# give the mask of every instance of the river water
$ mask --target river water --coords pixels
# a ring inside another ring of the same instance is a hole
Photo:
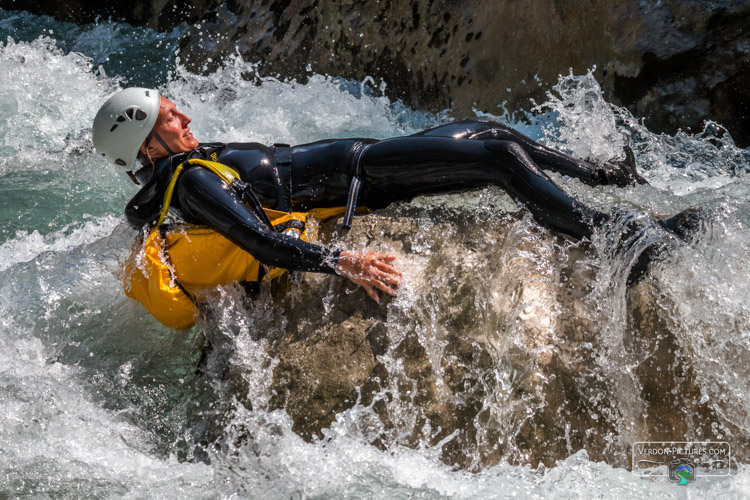
[[[750,413],[747,368],[750,358],[750,249],[750,151],[734,147],[730,139],[681,133],[671,136],[652,134],[627,113],[605,102],[593,74],[562,76],[530,126],[509,115],[498,116],[539,140],[580,157],[603,161],[618,156],[629,143],[650,186],[592,188],[556,175],[555,180],[584,202],[616,215],[611,224],[597,231],[587,252],[542,230],[496,188],[417,200],[385,210],[384,215],[430,229],[432,236],[398,233],[392,239],[412,241],[408,249],[393,247],[408,274],[402,295],[382,309],[393,345],[414,334],[441,377],[450,361],[444,338],[457,328],[466,337],[490,336],[494,374],[480,402],[491,416],[471,423],[475,442],[463,451],[469,459],[458,466],[440,454],[446,441],[406,440],[397,432],[376,446],[365,424],[373,418],[372,405],[357,404],[341,413],[319,439],[308,442],[292,431],[292,417],[269,404],[274,360],[269,358],[265,337],[283,326],[284,304],[235,305],[231,289],[217,301],[234,318],[258,313],[253,335],[244,334],[242,318],[231,366],[253,376],[238,395],[212,375],[194,376],[207,324],[179,334],[166,329],[122,293],[118,272],[136,235],[121,214],[135,186],[92,151],[90,125],[101,102],[127,84],[157,86],[193,118],[193,133],[204,140],[301,143],[329,137],[388,137],[406,134],[447,121],[446,116],[417,112],[387,98],[374,85],[315,75],[305,84],[258,77],[253,64],[236,58],[212,75],[191,75],[180,66],[176,46],[184,27],[162,34],[107,21],[82,27],[0,9],[0,340],[0,497],[297,498],[479,498],[738,498],[750,495],[749,447]],[[671,440],[710,439],[734,446],[730,477],[704,478],[683,488],[662,478],[643,479],[627,469],[630,445],[659,432],[659,423],[676,426]],[[670,215],[693,205],[706,208],[700,230],[650,271],[636,298],[623,285],[629,256],[616,251],[620,221]],[[563,393],[578,383],[596,415],[587,423],[555,407],[553,392],[533,392],[527,399],[511,397],[519,360],[513,348],[523,347],[541,381],[575,370]],[[524,418],[549,418],[563,430],[587,429],[589,453],[568,443],[563,453],[544,459],[544,445],[521,444]],[[464,278],[433,272],[435,262],[467,255]],[[407,415],[415,406],[394,385],[387,397],[390,415]],[[379,248],[380,232],[364,228],[347,240],[350,246]],[[327,294],[305,312],[333,316],[339,297],[323,284]],[[550,369],[543,354],[581,334],[579,327],[597,336],[554,352],[557,368]],[[473,291],[469,306],[448,292],[455,278]],[[490,272],[530,283],[525,288],[492,286]],[[381,358],[387,369],[406,378],[393,346]],[[486,453],[489,435],[510,443],[494,459]],[[671,343],[667,362],[652,364],[659,342]],[[468,310],[487,322],[444,322]],[[505,239],[481,232],[496,225],[508,232]],[[632,339],[645,331],[656,332],[650,343]],[[204,446],[208,435],[223,435],[216,446]],[[206,408],[221,408],[222,419]],[[673,401],[660,407],[653,398]],[[520,424],[505,430],[505,421]]]

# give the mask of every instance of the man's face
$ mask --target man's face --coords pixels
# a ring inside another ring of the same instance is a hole
[[[185,152],[191,151],[197,147],[199,143],[193,136],[188,125],[191,121],[190,117],[178,111],[174,103],[161,96],[160,110],[154,129],[174,153]],[[170,155],[155,138],[152,138],[149,144],[147,145],[150,156],[154,159],[158,159]]]

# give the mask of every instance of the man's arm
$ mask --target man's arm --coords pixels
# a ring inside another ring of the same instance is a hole
[[[215,174],[205,169],[195,167],[189,169],[182,174],[178,182],[178,197],[181,208],[185,215],[209,226],[251,254],[264,264],[295,270],[329,273],[334,273],[338,264],[339,251],[334,251],[327,248],[283,235],[267,227],[253,211],[243,203],[236,191]]]
[[[178,183],[178,199],[185,214],[208,225],[250,253],[264,264],[295,270],[340,274],[363,288],[373,300],[380,302],[377,290],[395,296],[402,274],[389,264],[395,260],[394,256],[371,252],[366,254],[333,251],[325,247],[282,235],[268,228],[252,210],[244,204],[235,191],[213,173],[201,168],[192,168],[183,173]]]

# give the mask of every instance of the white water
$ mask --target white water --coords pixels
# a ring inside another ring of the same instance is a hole
[[[120,87],[121,81],[98,72],[86,57],[54,48],[54,34],[30,43],[9,41],[0,47],[0,153],[0,340],[0,496],[174,498],[238,497],[517,498],[738,498],[750,495],[750,471],[740,455],[738,469],[730,478],[697,481],[684,490],[664,480],[643,480],[626,470],[590,460],[582,450],[546,470],[502,463],[472,473],[452,469],[440,461],[438,451],[425,446],[414,449],[395,443],[384,452],[368,443],[368,407],[357,406],[340,414],[324,439],[310,444],[291,431],[291,421],[284,412],[263,410],[271,368],[264,364],[263,342],[248,334],[252,318],[240,322],[239,362],[254,374],[250,397],[257,409],[251,412],[238,405],[224,430],[224,447],[192,460],[196,417],[190,414],[205,389],[192,377],[200,349],[199,331],[179,335],[160,326],[122,293],[117,274],[134,236],[120,214],[134,188],[126,178],[91,152],[89,126],[100,103]],[[576,155],[604,160],[618,155],[629,140],[651,186],[593,189],[556,176],[570,192],[603,209],[626,206],[642,214],[670,214],[694,204],[715,209],[710,230],[680,252],[688,267],[664,265],[655,271],[665,300],[678,306],[672,317],[697,370],[702,390],[726,420],[750,430],[746,363],[750,338],[748,223],[748,154],[730,146],[720,149],[685,133],[672,137],[652,135],[630,117],[604,102],[592,76],[565,78],[539,125],[524,130]],[[236,59],[225,69],[203,78],[179,70],[161,89],[192,117],[195,136],[208,140],[300,143],[327,137],[403,135],[440,122],[441,118],[415,112],[372,92],[361,94],[354,84],[314,75],[308,84],[242,79],[253,67]],[[622,310],[622,296],[609,290],[617,264],[607,267],[607,231],[597,234],[598,269],[591,299],[608,314]],[[634,362],[622,348],[627,332],[613,314],[604,329],[611,349],[590,362],[617,380]],[[429,279],[414,278],[393,308],[396,319],[421,307],[420,296],[431,292]],[[445,197],[435,203],[474,214],[487,191],[467,197]],[[117,25],[90,30],[75,51],[99,48]],[[419,272],[431,251],[427,241],[404,266]],[[253,434],[250,444],[239,441],[245,428]],[[228,318],[238,310],[228,303]]]

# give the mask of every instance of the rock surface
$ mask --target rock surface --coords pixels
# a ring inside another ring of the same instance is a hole
[[[435,111],[451,107],[455,116],[471,115],[473,109],[500,115],[504,104],[509,110],[532,108],[529,98],[540,99],[561,73],[583,74],[594,65],[607,100],[627,107],[654,131],[674,133],[680,127],[700,132],[706,119],[725,125],[739,145],[750,145],[750,30],[750,0],[720,1],[687,0],[644,1],[636,0],[542,0],[521,6],[512,0],[450,2],[446,0],[381,1],[281,0],[219,2],[215,0],[166,0],[109,5],[83,0],[43,1],[35,5],[34,12],[52,13],[66,20],[91,21],[97,15],[110,15],[130,22],[164,29],[185,20],[191,27],[181,43],[183,61],[196,71],[209,71],[228,55],[238,53],[248,60],[261,62],[261,73],[304,79],[310,71],[361,80],[368,76],[387,82],[387,93],[417,108]],[[2,8],[19,8],[15,0],[0,0]]]
[[[550,466],[584,448],[591,460],[629,468],[631,445],[635,441],[715,440],[731,435],[734,454],[747,453],[750,443],[740,418],[705,397],[694,368],[696,361],[685,344],[684,332],[673,318],[674,307],[660,293],[657,282],[647,281],[626,292],[623,276],[608,276],[610,264],[592,265],[590,249],[562,247],[553,235],[541,230],[527,218],[480,209],[474,213],[441,205],[424,208],[397,206],[357,219],[345,243],[350,249],[372,246],[397,255],[408,278],[398,298],[378,305],[349,283],[331,276],[306,274],[300,284],[282,283],[274,294],[241,306],[223,330],[230,330],[252,317],[250,332],[264,332],[250,343],[238,331],[230,334],[236,341],[225,400],[249,393],[247,406],[269,410],[284,409],[292,419],[294,431],[307,439],[322,438],[335,421],[382,449],[403,446],[429,450],[449,465],[476,471],[506,460],[512,463]],[[268,358],[263,390],[241,388],[262,378],[244,359],[252,358],[260,345]]]

